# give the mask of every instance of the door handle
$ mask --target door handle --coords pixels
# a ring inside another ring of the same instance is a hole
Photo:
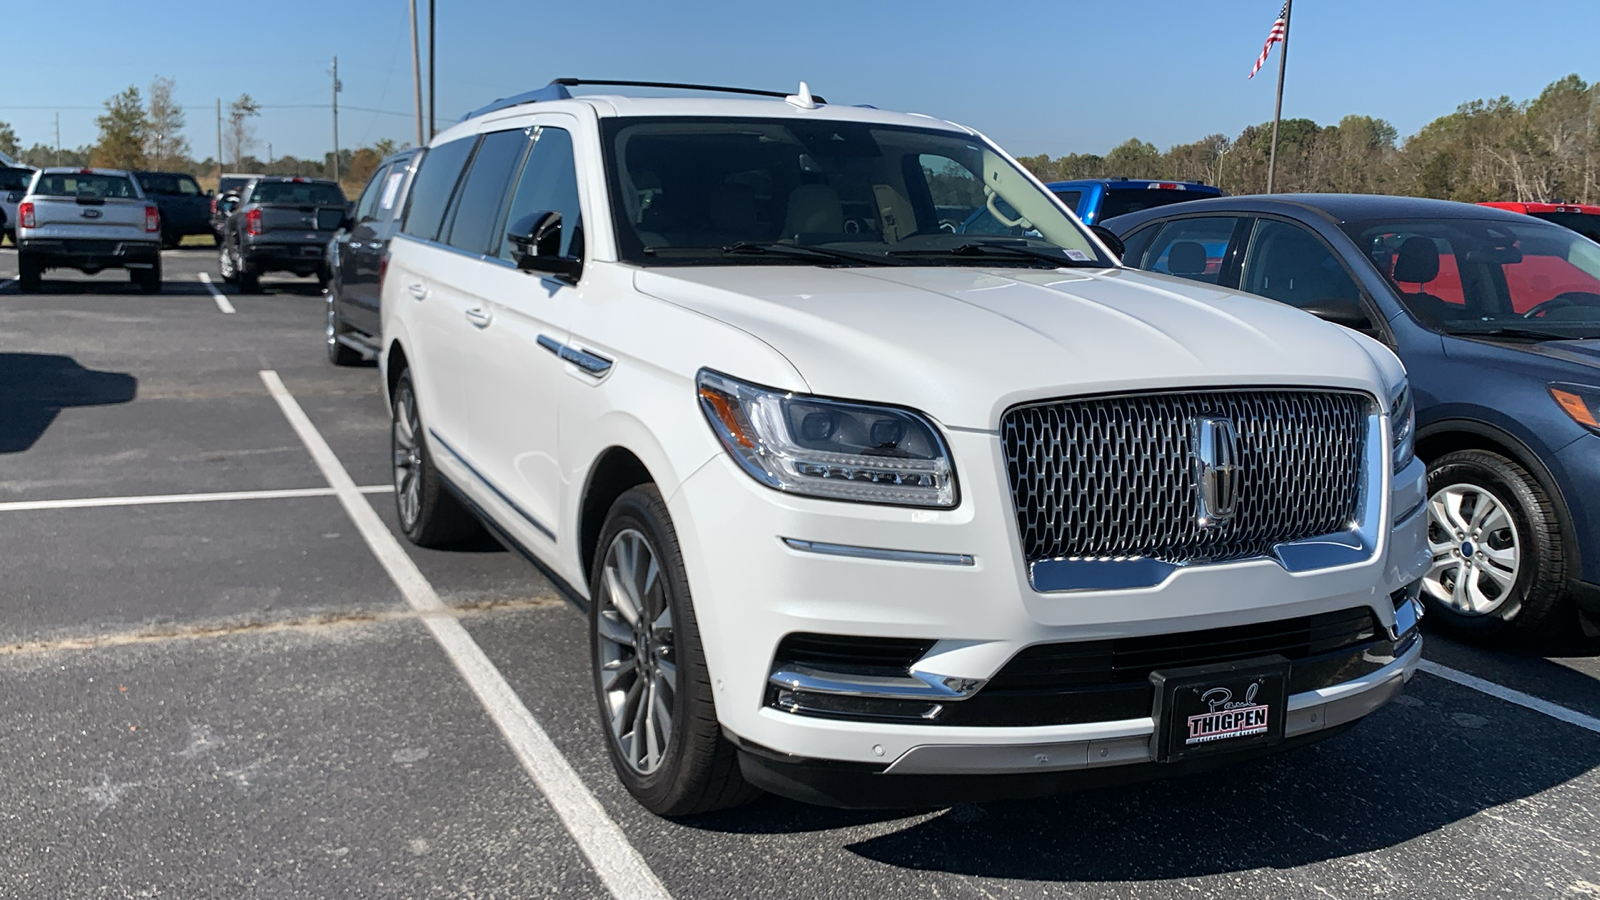
[[[472,308],[466,310],[464,314],[467,319],[471,324],[480,329],[487,328],[491,323],[493,318],[493,314],[481,308]]]
[[[419,301],[424,299],[428,294],[428,289],[422,282],[417,282],[409,285],[408,290],[413,297]]]

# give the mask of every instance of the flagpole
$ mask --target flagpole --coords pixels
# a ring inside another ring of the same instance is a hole
[[[1292,12],[1292,0],[1286,0],[1284,12],[1284,32],[1280,54],[1280,67],[1278,75],[1277,92],[1268,168],[1266,190],[1269,194],[1274,192],[1276,157],[1277,152],[1289,36],[1290,23]]]

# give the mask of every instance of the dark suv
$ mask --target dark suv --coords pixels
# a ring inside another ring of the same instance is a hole
[[[219,240],[219,273],[225,282],[238,284],[245,293],[258,291],[260,276],[269,272],[289,272],[302,277],[314,276],[324,288],[332,278],[326,263],[326,246],[335,233],[349,224],[349,206],[339,185],[329,180],[263,176],[250,182],[223,225]]]
[[[1600,246],[1565,228],[1512,212],[1439,200],[1361,195],[1282,195],[1205,200],[1118,217],[1104,224],[1125,241],[1124,264],[1269,297],[1370,335],[1393,347],[1409,371],[1417,410],[1417,453],[1429,464],[1429,542],[1433,560],[1421,592],[1438,620],[1460,635],[1487,640],[1513,635],[1550,635],[1576,628],[1573,606],[1600,622]]]
[[[190,235],[214,235],[210,222],[211,206],[211,195],[203,191],[194,177],[186,173],[145,171],[136,171],[134,174],[145,194],[157,204],[161,222],[161,240],[163,247],[170,249],[178,247],[184,237]]]
[[[328,243],[327,267],[332,277],[327,293],[325,340],[329,360],[336,365],[351,365],[374,358],[380,346],[380,281],[391,237],[397,230],[418,149],[413,148],[394,153],[381,162],[357,201],[351,222]]]

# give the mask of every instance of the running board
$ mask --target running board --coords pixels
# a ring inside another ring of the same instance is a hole
[[[377,348],[368,345],[350,336],[343,334],[337,334],[334,339],[340,344],[356,351],[362,355],[364,361],[372,361],[377,359],[379,352]]]

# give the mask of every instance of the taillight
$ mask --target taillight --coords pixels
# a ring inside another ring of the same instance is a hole
[[[210,211],[212,215],[215,215],[217,207],[217,200],[215,196],[212,196],[209,201]]]
[[[252,209],[247,211],[246,220],[246,227],[247,233],[253,236],[262,234],[262,211],[259,209]]]
[[[158,231],[160,227],[159,212],[157,207],[153,205],[147,205],[145,208],[145,232],[154,232]]]
[[[19,212],[20,227],[30,228],[35,227],[35,207],[34,203],[30,201],[20,203]]]

